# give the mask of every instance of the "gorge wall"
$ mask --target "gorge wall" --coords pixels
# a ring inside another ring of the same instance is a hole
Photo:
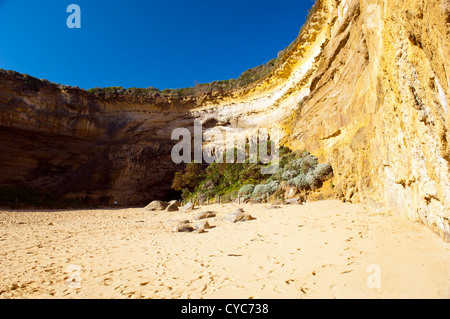
[[[314,10],[292,47],[282,58],[280,63],[269,75],[246,87],[226,93],[217,93],[186,97],[97,96],[80,89],[56,85],[12,72],[0,71],[0,161],[3,171],[0,177],[0,185],[22,185],[97,202],[142,205],[153,199],[167,197],[174,172],[180,169],[170,160],[172,130],[180,126],[192,129],[194,119],[201,120],[205,130],[218,129],[244,134],[262,127],[281,129],[283,143],[294,149],[306,149],[334,167],[333,185],[337,197],[350,202],[365,202],[373,211],[387,210],[422,222],[450,242],[450,116],[448,112],[450,93],[450,0],[414,0],[408,1],[378,0],[318,0]]]

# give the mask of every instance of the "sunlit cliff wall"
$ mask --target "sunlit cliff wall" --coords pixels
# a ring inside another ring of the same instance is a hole
[[[448,112],[450,73],[450,1],[320,1],[316,12],[279,69],[263,80],[237,94],[228,102],[196,112],[200,118],[212,113],[217,118],[232,118],[235,127],[268,126],[280,126],[285,134],[283,141],[294,149],[305,149],[331,163],[335,171],[334,183],[337,197],[350,202],[365,202],[374,210],[387,210],[421,221],[443,237],[450,241],[450,155],[449,140],[450,116]]]

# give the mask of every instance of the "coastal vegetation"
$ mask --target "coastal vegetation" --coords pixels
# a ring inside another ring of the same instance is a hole
[[[245,200],[263,201],[269,194],[278,198],[282,197],[286,189],[295,187],[298,191],[312,191],[320,188],[325,181],[333,176],[333,168],[328,163],[319,163],[317,158],[306,151],[294,151],[282,145],[279,150],[279,157],[278,168],[274,174],[268,175],[261,174],[261,169],[266,165],[258,163],[251,163],[248,158],[244,163],[219,163],[215,162],[211,164],[195,163],[188,163],[183,170],[176,173],[172,185],[173,190],[182,191],[182,199],[189,199],[198,198],[203,201],[221,196],[224,201],[231,200],[239,195]],[[237,155],[237,149],[233,150]]]

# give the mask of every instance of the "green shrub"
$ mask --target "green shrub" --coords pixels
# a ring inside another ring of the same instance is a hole
[[[267,184],[262,184],[255,186],[254,190],[252,194],[255,197],[259,197],[264,196],[268,193],[269,195],[274,194],[277,189],[279,184],[277,181],[273,181]]]
[[[314,176],[320,180],[321,182],[326,181],[333,173],[333,171],[332,166],[326,163],[319,163],[313,172]]]
[[[186,165],[184,172],[177,172],[174,177],[172,184],[172,188],[178,191],[182,191],[186,188],[192,191],[193,190],[198,187],[204,178],[204,173],[203,169],[202,164],[192,162]]]
[[[177,96],[179,96],[179,90],[177,89],[171,89],[167,88],[161,91],[161,93],[162,95],[174,97]]]
[[[214,189],[216,186],[216,185],[213,180],[209,179],[205,179],[200,185],[198,189],[197,193],[202,194],[207,198],[211,198],[214,197],[215,194]]]
[[[290,165],[293,169],[304,174],[307,174],[310,170],[314,170],[315,168],[318,163],[318,158],[306,152],[302,154],[302,157],[294,160],[292,162]]]
[[[301,173],[294,178],[288,181],[288,183],[290,186],[294,186],[300,189],[309,189],[309,185],[306,179],[306,175],[302,173]]]
[[[235,197],[240,193],[245,198],[253,197],[254,199],[263,198],[268,193],[271,195],[284,192],[282,185],[288,185],[297,187],[300,189],[315,189],[321,187],[323,181],[327,179],[331,175],[333,170],[329,164],[319,164],[316,157],[305,151],[292,151],[286,147],[280,147],[280,159],[278,171],[271,175],[261,175],[262,164],[249,163],[248,155],[248,144],[246,154],[247,160],[243,163],[219,163],[215,162],[209,165],[195,164],[188,164],[184,171],[176,173],[173,181],[172,188],[183,191],[183,198],[187,198],[203,196],[208,198],[212,198],[221,195],[223,199]],[[224,153],[233,152],[236,162],[237,150],[233,148]]]
[[[303,158],[302,168],[304,167],[311,168],[315,167],[318,163],[318,158],[312,155],[308,155],[304,157]]]
[[[125,93],[128,94],[135,96],[143,96],[151,94],[151,91],[149,89],[139,88],[130,88],[126,90]]]
[[[255,186],[250,184],[247,184],[243,186],[239,189],[239,193],[241,193],[243,195],[251,195],[253,192],[255,188]]]
[[[120,95],[126,92],[126,91],[123,87],[119,86],[115,87],[95,88],[92,88],[87,90],[88,93],[96,95],[104,95],[109,96]]]
[[[313,190],[321,187],[322,186],[322,182],[315,176],[313,172],[309,172],[306,176],[306,181],[310,189],[314,189]]]
[[[291,179],[295,177],[298,173],[297,171],[291,170],[287,170],[282,173],[281,179],[286,181]]]

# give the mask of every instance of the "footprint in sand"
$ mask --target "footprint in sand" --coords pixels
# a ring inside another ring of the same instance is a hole
[[[350,270],[346,270],[342,272],[341,273],[341,274],[345,274],[349,273],[353,271],[353,269],[348,269]]]
[[[111,277],[106,277],[108,278],[104,278],[102,282],[103,285],[106,286],[110,286],[112,285],[112,281],[113,281]]]

